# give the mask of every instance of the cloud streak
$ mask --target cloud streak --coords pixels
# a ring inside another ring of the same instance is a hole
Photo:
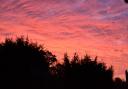
[[[14,36],[25,35],[30,37],[30,39],[37,41],[42,44],[45,44],[47,48],[51,50],[56,54],[60,60],[60,56],[62,56],[64,52],[69,52],[67,53],[71,54],[75,52],[79,52],[82,55],[86,52],[93,56],[99,56],[100,59],[104,59],[103,61],[107,63],[107,64],[114,65],[115,70],[115,76],[119,76],[123,77],[124,71],[128,66],[126,63],[128,58],[128,38],[128,25],[127,27],[128,21],[127,22],[128,14],[128,5],[127,5],[122,1],[124,0],[92,0],[94,1],[88,0],[7,0],[0,0],[0,36],[2,40],[6,37],[10,36]],[[123,65],[123,70],[122,68]]]

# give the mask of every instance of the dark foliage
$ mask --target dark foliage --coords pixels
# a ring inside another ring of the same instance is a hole
[[[128,87],[127,83],[119,78],[115,78],[114,83],[114,89],[128,89]]]
[[[113,69],[112,67],[108,67],[104,64],[106,63],[99,62],[97,61],[97,57],[93,59],[90,56],[86,55],[82,58],[81,59],[77,53],[74,54],[73,58],[70,59],[68,55],[64,53],[64,59],[63,57],[64,62],[62,64],[58,63],[57,62],[56,56],[51,53],[50,51],[46,50],[41,46],[36,43],[32,43],[27,39],[22,38],[24,37],[20,37],[13,41],[12,39],[6,39],[4,43],[0,43],[0,80],[1,84],[0,85],[1,89],[7,88],[26,89],[77,89],[128,89],[128,73],[127,71],[125,72],[126,76],[126,81],[121,80],[120,78],[115,78],[113,81]]]
[[[128,3],[128,0],[124,0],[125,3]]]
[[[49,65],[53,63],[56,59],[54,55],[50,52],[46,50],[44,50],[42,46],[38,45],[35,43],[30,43],[28,39],[24,39],[23,37],[19,37],[21,38],[17,38],[14,42],[12,39],[6,39],[5,42],[1,43],[0,46],[0,72],[1,76],[0,77],[0,81],[4,83],[2,85],[6,87],[10,86],[19,89],[19,88],[24,89],[25,87],[30,88],[41,88],[41,87],[46,85],[45,83],[48,82],[49,78],[50,78]],[[8,84],[10,85],[5,85]]]
[[[112,67],[108,68],[107,69],[104,63],[99,63],[98,64],[97,59],[93,60],[88,56],[87,55],[82,59],[80,59],[78,55],[75,53],[73,58],[71,62],[70,60],[72,59],[69,59],[67,55],[64,55],[64,62],[61,66],[61,64],[59,64],[55,67],[58,67],[56,68],[57,76],[59,75],[61,77],[59,77],[65,85],[64,84],[65,89],[112,89],[113,85],[112,87],[113,82],[112,77],[113,79],[113,71]]]

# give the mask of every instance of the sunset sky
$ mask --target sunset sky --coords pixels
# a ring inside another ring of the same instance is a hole
[[[0,40],[2,40],[7,37],[12,37],[24,35],[24,36],[28,36],[31,40],[39,43],[42,44],[49,50],[56,54],[59,60],[61,60],[63,53],[67,52],[70,56],[71,55],[75,52],[77,52],[81,55],[87,53],[93,57],[98,56],[100,61],[102,61],[108,64],[109,65],[113,65],[114,67],[115,72],[115,76],[120,76],[118,77],[124,78],[124,71],[127,67],[128,70],[128,4],[124,3],[124,1],[122,0],[0,0]]]

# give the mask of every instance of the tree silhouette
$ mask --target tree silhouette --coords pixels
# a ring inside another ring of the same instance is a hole
[[[70,60],[66,53],[64,56],[64,62],[63,64],[58,64],[60,68],[60,65],[61,65],[61,67],[60,69],[59,67],[59,72],[57,69],[58,74],[57,76],[63,75],[62,78],[63,81],[64,79],[65,89],[72,89],[70,88],[75,89],[112,89],[113,79],[113,71],[112,67],[108,68],[106,67],[104,63],[101,63],[97,62],[97,58],[93,59],[95,60],[91,59],[87,54],[83,59],[80,59],[78,55],[75,53],[73,58],[74,59]],[[60,72],[61,71],[63,72]]]
[[[46,50],[41,46],[36,43],[32,43],[27,39],[22,38],[24,37],[19,37],[21,38],[17,38],[14,42],[12,39],[8,38],[4,42],[0,44],[0,72],[1,76],[0,76],[2,83],[8,85],[8,84],[13,87],[20,87],[24,88],[27,85],[28,88],[37,88],[35,89],[42,87],[43,83],[46,83],[49,78],[50,78],[49,65],[56,61],[55,55],[54,55],[50,52]],[[41,85],[39,84],[42,83]]]
[[[113,68],[112,66],[108,67],[102,62],[98,62],[98,57],[92,58],[90,56],[86,55],[82,58],[81,59],[77,53],[74,54],[73,58],[70,58],[67,53],[64,54],[63,63],[58,63],[55,55],[54,55],[49,51],[43,48],[42,46],[35,43],[30,42],[28,38],[21,37],[14,40],[9,38],[5,39],[5,41],[1,43],[0,44],[0,85],[1,89],[9,87],[10,88],[22,89],[26,88],[31,89],[49,89],[53,88],[58,89],[128,89],[128,72],[126,71],[125,70],[126,77],[126,81],[121,80],[120,78],[115,78],[113,81]]]

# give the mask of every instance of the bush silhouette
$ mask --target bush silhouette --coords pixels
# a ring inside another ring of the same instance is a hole
[[[41,46],[35,43],[30,43],[28,39],[24,39],[23,37],[19,37],[21,38],[17,38],[14,42],[12,39],[6,39],[5,42],[1,43],[0,46],[0,71],[1,77],[0,75],[1,81],[4,84],[9,84],[11,85],[9,86],[16,87],[15,85],[19,86],[20,88],[22,84],[23,89],[26,85],[29,88],[33,88],[35,87],[36,89],[42,87],[42,85],[47,85],[43,83],[46,83],[50,77],[49,66],[50,65],[54,62],[56,61],[55,55],[54,55],[50,52],[46,50]],[[40,83],[42,83],[41,86],[40,87]]]

